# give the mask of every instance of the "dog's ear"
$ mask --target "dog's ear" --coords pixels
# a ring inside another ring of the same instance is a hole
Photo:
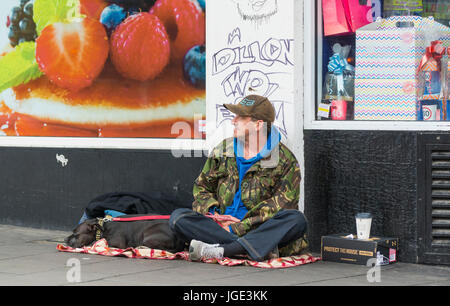
[[[98,225],[97,219],[92,219],[92,222],[89,222],[89,229],[90,231],[94,231],[98,229],[101,229],[102,231],[102,228],[99,223]]]
[[[85,221],[81,223],[76,225],[76,227],[71,231],[74,233],[78,232],[80,229],[81,228],[83,227],[86,222],[87,221]]]
[[[92,230],[99,230],[103,231],[103,226],[99,224],[98,220],[96,219],[90,219],[92,220],[87,220],[89,221],[88,226],[89,224],[89,229]]]
[[[98,224],[96,219],[89,219],[87,220],[83,223],[86,228],[88,232],[94,231],[96,229],[96,225]]]

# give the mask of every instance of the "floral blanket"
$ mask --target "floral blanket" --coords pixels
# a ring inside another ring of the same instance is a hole
[[[153,249],[145,247],[130,248],[124,249],[113,248],[109,247],[105,239],[101,239],[93,244],[92,246],[86,246],[82,248],[72,248],[59,243],[56,247],[58,251],[67,252],[93,254],[108,256],[124,256],[130,258],[162,259],[171,260],[178,259],[189,260],[189,253],[185,251],[175,253],[171,253],[163,250]],[[224,266],[232,266],[241,265],[272,269],[281,268],[288,268],[315,262],[321,259],[319,257],[315,257],[308,253],[306,254],[277,258],[259,262],[243,258],[243,259],[232,258],[214,259],[207,259],[202,261],[206,263],[217,263]]]

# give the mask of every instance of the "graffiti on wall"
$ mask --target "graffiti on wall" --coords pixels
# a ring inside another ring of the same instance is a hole
[[[263,22],[268,23],[270,17],[274,15],[278,12],[278,5],[277,0],[230,0],[235,3],[237,8],[238,13],[242,20],[247,20],[252,22],[257,25]]]
[[[291,75],[286,68],[294,66],[293,39],[289,38],[275,38],[271,37],[263,40],[257,40],[242,44],[242,31],[240,27],[236,27],[226,36],[227,46],[213,53],[211,60],[211,75],[218,80],[223,96],[232,103],[238,103],[240,99],[250,94],[256,94],[268,97],[274,105],[276,112],[276,124],[282,133],[286,136],[287,132],[285,121],[285,104],[290,102],[279,98],[277,93],[283,80]],[[232,114],[220,104],[216,104],[216,127],[233,118]]]

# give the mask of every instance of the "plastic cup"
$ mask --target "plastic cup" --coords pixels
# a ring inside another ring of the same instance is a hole
[[[357,238],[358,239],[369,239],[372,219],[372,215],[369,213],[359,213],[354,217],[356,218]]]

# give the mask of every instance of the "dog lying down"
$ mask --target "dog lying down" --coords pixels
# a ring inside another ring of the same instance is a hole
[[[131,247],[145,246],[149,248],[164,250],[174,253],[184,250],[185,243],[176,236],[170,228],[167,219],[131,221],[104,221],[104,219],[90,219],[78,225],[73,231],[73,234],[65,239],[65,243],[72,248],[78,248],[89,245],[98,240],[104,238],[110,247],[123,249]],[[126,215],[125,218],[130,217],[145,216],[149,215],[136,215]]]

